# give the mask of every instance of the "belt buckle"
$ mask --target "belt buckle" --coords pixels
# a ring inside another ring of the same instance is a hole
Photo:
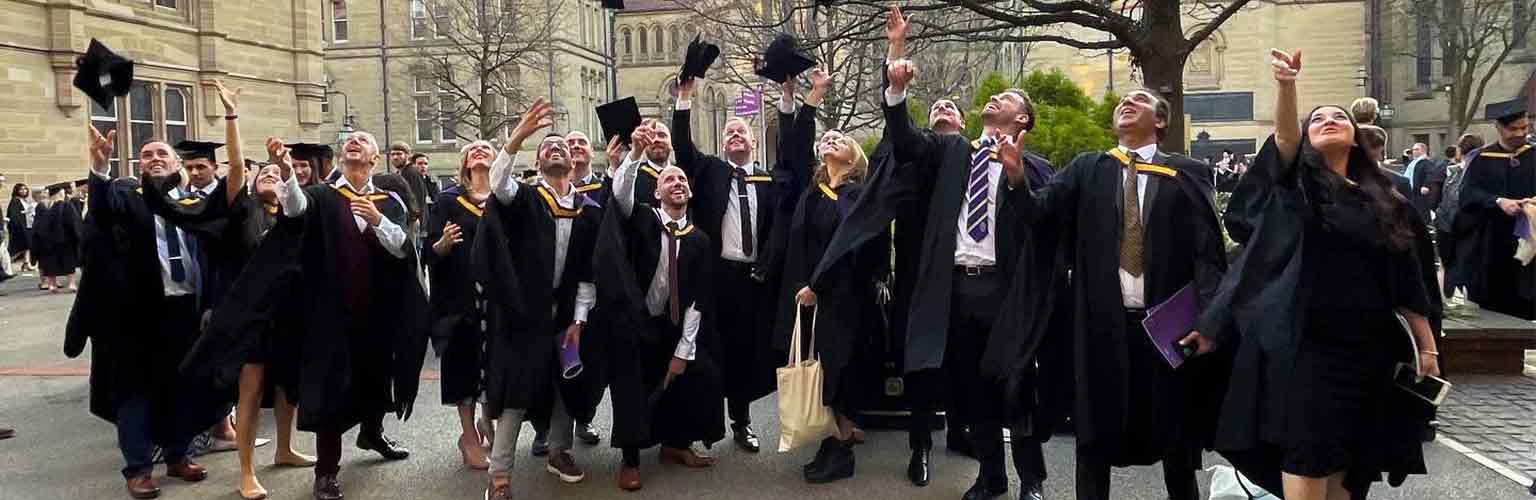
[[[966,276],[971,277],[978,277],[982,275],[982,271],[981,267],[977,266],[963,266],[963,271]]]

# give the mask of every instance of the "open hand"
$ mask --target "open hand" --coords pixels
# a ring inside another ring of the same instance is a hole
[[[222,80],[215,80],[214,84],[219,93],[219,97],[225,111],[226,116],[234,116],[238,114],[239,100],[241,89],[238,88],[232,91],[225,86]]]
[[[268,137],[265,144],[268,154],[269,162],[279,166],[281,178],[285,181],[290,177],[292,170],[291,152],[281,140],[275,137]]]
[[[503,149],[510,155],[516,154],[523,141],[532,136],[538,131],[553,126],[553,106],[543,98],[537,98],[523,114],[515,126],[503,140]]]
[[[910,22],[911,16],[904,16],[899,7],[900,6],[892,6],[887,16],[886,31],[886,36],[889,42],[894,43],[905,41],[909,34]]]
[[[94,126],[88,124],[89,136],[89,151],[92,161],[94,170],[101,171],[107,168],[109,160],[115,147],[117,134],[115,129],[110,131],[104,135],[99,132]]]
[[[1289,54],[1282,50],[1278,49],[1271,49],[1271,53],[1272,59],[1271,63],[1275,80],[1281,83],[1292,83],[1296,81],[1301,69],[1301,51],[1298,49]]]
[[[382,216],[373,202],[365,197],[359,197],[351,200],[351,210],[353,214],[361,218],[367,223],[369,227],[377,227],[381,221]]]
[[[1020,145],[1024,140],[1028,132],[1022,129],[1016,137],[1004,135],[995,148],[1004,173],[1011,187],[1016,187],[1022,184],[1026,179],[1026,173]]]
[[[439,240],[433,244],[432,249],[440,256],[445,256],[449,254],[455,246],[463,242],[462,228],[454,223],[450,222],[445,225],[443,233]]]

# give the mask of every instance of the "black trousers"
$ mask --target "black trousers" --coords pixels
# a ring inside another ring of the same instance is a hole
[[[763,328],[772,313],[772,300],[765,300],[772,295],[763,294],[766,286],[753,276],[754,265],[719,259],[715,268],[715,292],[718,308],[717,333],[722,345],[720,365],[728,415],[734,427],[751,425],[750,403],[763,393],[758,389],[768,385],[771,377],[770,365],[764,363],[766,353],[761,351],[768,346],[761,343],[766,332]]]
[[[314,475],[319,476],[339,473],[342,444],[342,439],[345,429],[335,431],[316,432],[316,441],[317,461]],[[376,437],[382,436],[384,413],[376,416],[365,417],[361,423],[361,434]]]
[[[1110,500],[1110,462],[1090,447],[1079,446],[1077,450],[1076,481],[1077,500]],[[1164,474],[1164,483],[1170,500],[1198,500],[1200,496],[1195,474],[1195,469],[1198,462],[1198,450],[1190,449],[1173,451],[1164,456],[1161,462]]]
[[[909,422],[909,445],[911,450],[931,450],[933,446],[932,434],[937,417],[937,411],[943,406],[944,394],[947,387],[942,370],[930,369],[908,373],[903,376],[904,393],[910,413]],[[955,411],[946,411],[945,420],[947,432],[952,434],[950,439],[966,439],[965,424],[961,422]]]
[[[970,428],[970,436],[980,467],[978,482],[987,481],[995,492],[1007,489],[1002,430],[1004,423],[1003,387],[1000,381],[987,379],[980,374],[980,365],[1005,291],[994,268],[969,272],[956,267],[952,279],[949,330],[947,334],[944,365],[949,378],[949,411],[955,414],[955,420]],[[1017,426],[1012,429],[1016,471],[1024,484],[1043,480],[1045,475],[1043,455],[1040,441],[1030,438],[1026,426]]]

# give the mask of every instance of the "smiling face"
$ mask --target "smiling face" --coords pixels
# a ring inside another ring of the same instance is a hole
[[[648,125],[652,133],[653,141],[651,145],[645,152],[646,158],[651,162],[660,165],[665,165],[672,152],[672,147],[670,139],[670,130],[667,125],[658,121],[654,121]]]
[[[371,169],[378,156],[378,144],[371,134],[359,131],[349,135],[342,145],[342,152],[341,157],[342,165],[351,168],[365,168]]]
[[[313,177],[313,167],[309,161],[294,159],[292,162],[292,171],[297,181],[301,186],[308,185],[311,181]]]
[[[833,130],[825,133],[817,143],[816,148],[821,158],[824,163],[843,165],[851,165],[856,158],[856,154],[848,144],[847,137],[839,131]]]
[[[662,169],[659,173],[655,195],[656,199],[666,208],[685,208],[691,197],[691,193],[686,174],[679,167],[670,166]]]
[[[733,118],[727,122],[722,132],[724,137],[723,149],[726,154],[750,155],[755,144],[750,126],[743,120]]]
[[[281,182],[281,169],[276,165],[267,165],[262,167],[256,174],[254,186],[256,195],[261,198],[266,199],[270,199],[275,198],[277,186]]]
[[[1335,152],[1347,149],[1355,145],[1355,128],[1348,113],[1342,108],[1335,106],[1324,106],[1313,111],[1307,119],[1306,133],[1308,141],[1313,148],[1321,152]]]
[[[549,136],[540,144],[537,155],[539,171],[545,175],[557,177],[566,175],[571,169],[570,164],[571,154],[569,146],[563,137],[557,136]]]
[[[162,178],[180,169],[181,165],[180,159],[169,145],[163,142],[153,141],[143,145],[139,151],[140,169],[141,175],[147,178],[156,179]]]
[[[981,114],[984,124],[1008,131],[1027,129],[1031,118],[1031,106],[1026,96],[1016,91],[1009,90],[993,95],[984,107]]]
[[[1129,93],[1123,97],[1115,108],[1113,120],[1117,134],[1135,134],[1156,133],[1167,126],[1166,118],[1158,118],[1158,108],[1159,98],[1146,91],[1138,90]]]
[[[463,168],[473,170],[488,170],[495,157],[495,148],[489,141],[476,141],[466,146],[460,151],[463,159],[461,164]]]
[[[589,164],[591,160],[592,150],[590,141],[586,134],[578,131],[574,131],[567,134],[565,138],[567,144],[570,150],[571,161],[576,164],[583,165]]]
[[[931,129],[940,134],[953,133],[958,132],[964,128],[963,114],[952,100],[940,99],[934,103],[930,110],[929,120]]]
[[[203,158],[188,160],[183,161],[183,167],[187,174],[188,180],[193,187],[201,189],[213,184],[216,172],[216,168],[213,162],[209,159]]]

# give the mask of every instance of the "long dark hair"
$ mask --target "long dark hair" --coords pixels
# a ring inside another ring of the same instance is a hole
[[[1393,183],[1361,146],[1364,142],[1360,126],[1344,107],[1332,105],[1317,106],[1302,119],[1301,127],[1302,133],[1299,159],[1304,166],[1306,179],[1310,184],[1322,188],[1320,193],[1326,201],[1338,200],[1340,194],[1355,190],[1363,194],[1367,202],[1365,207],[1376,222],[1379,233],[1384,236],[1392,250],[1403,251],[1409,249],[1414,241],[1414,233],[1402,210],[1408,202],[1402,194],[1397,192]],[[1318,110],[1326,107],[1344,110],[1349,119],[1355,135],[1355,145],[1350,147],[1346,171],[1347,179],[1339,177],[1330,170],[1323,155],[1311,145],[1307,131],[1311,116]]]
[[[11,194],[11,199],[19,199],[21,190],[28,186],[24,183],[19,182],[14,184]],[[30,188],[29,190],[29,196],[30,194]]]

